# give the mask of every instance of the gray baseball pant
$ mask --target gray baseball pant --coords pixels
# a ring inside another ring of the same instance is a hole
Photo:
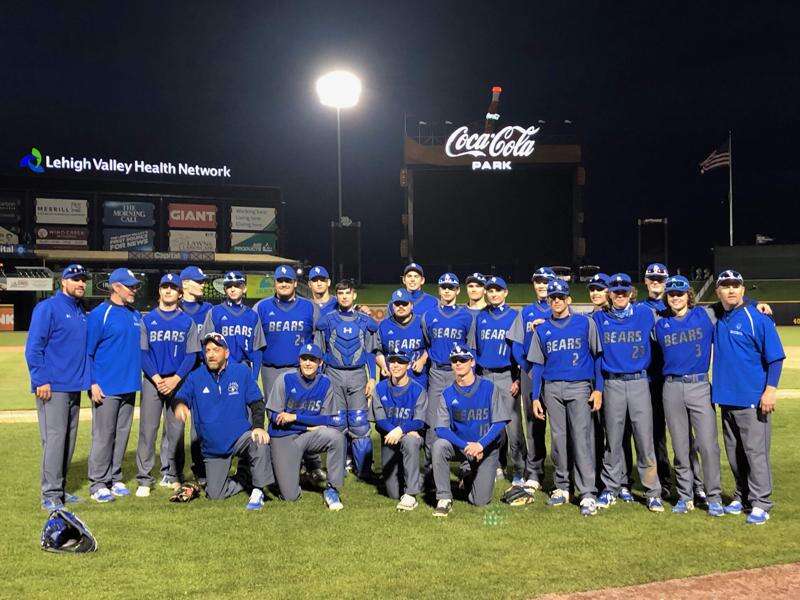
[[[770,457],[771,433],[771,424],[769,415],[764,415],[758,408],[745,408],[722,406],[722,416],[723,436],[727,456],[736,484],[734,499],[769,512],[773,505],[771,498],[772,490],[772,479]]]
[[[507,460],[511,462],[514,477],[523,477],[525,470],[527,453],[521,420],[521,401],[519,396],[513,398],[513,404],[510,421],[506,425],[505,431],[507,438]],[[508,391],[514,381],[510,369],[496,372],[486,369],[480,369],[480,375],[485,379],[489,380],[502,389]],[[500,455],[500,465],[503,466],[503,456]]]
[[[687,382],[679,380],[668,380],[664,382],[663,395],[663,404],[673,448],[676,480],[679,498],[685,501],[693,500],[695,488],[694,483],[694,470],[691,457],[698,450],[702,459],[703,477],[708,502],[721,502],[720,465],[720,454],[716,416],[711,400],[711,390],[708,382]]]
[[[74,452],[78,427],[81,392],[51,392],[51,398],[45,402],[36,397],[38,421],[42,446],[41,487],[42,498],[64,501],[66,475]]]
[[[246,482],[234,477],[229,476],[232,460],[234,456],[238,457],[238,461],[244,461],[248,463],[252,487],[261,489],[274,482],[272,467],[270,457],[270,444],[259,444],[251,439],[251,431],[249,430],[242,434],[235,444],[231,455],[224,457],[204,457],[206,476],[207,481],[205,490],[208,498],[212,500],[224,499],[234,495],[246,489]]]
[[[570,466],[574,479],[575,494],[580,498],[594,498],[597,492],[595,485],[595,463],[592,412],[588,402],[592,389],[590,381],[546,381],[544,385],[542,399],[550,419],[551,445],[551,455],[555,466],[554,481],[555,487],[564,491],[569,491],[570,483]]]
[[[285,500],[292,501],[299,499],[301,491],[299,480],[300,465],[303,458],[307,453],[316,453],[327,452],[327,471],[328,483],[339,491],[343,487],[344,477],[346,449],[344,434],[335,428],[325,427],[320,427],[313,430],[291,435],[271,437],[271,455],[274,472],[281,495]]]
[[[154,482],[151,472],[155,464],[155,444],[163,414],[164,428],[160,450],[161,476],[172,482],[179,481],[182,475],[184,455],[182,442],[183,438],[184,424],[176,418],[170,406],[170,398],[160,394],[154,384],[147,378],[143,376],[140,403],[139,432],[136,456],[137,471],[137,479],[140,485],[152,486]],[[180,465],[176,459],[179,444],[181,446]]]
[[[262,365],[261,370],[262,387],[265,399],[269,397],[273,387],[278,378],[285,373],[296,371],[296,367],[292,366],[278,367]],[[304,463],[308,472],[321,468],[321,458],[318,453],[306,453],[303,458]]]
[[[417,435],[404,434],[398,444],[391,446],[381,443],[382,476],[386,487],[387,495],[391,498],[396,499],[400,498],[402,488],[405,494],[416,495],[421,492],[420,475],[420,450],[423,444],[423,438]],[[401,487],[401,479],[405,485]]]
[[[525,471],[525,479],[531,479],[543,484],[544,480],[544,463],[547,455],[546,434],[547,420],[540,420],[535,418],[532,412],[532,402],[530,398],[532,383],[530,375],[523,372],[520,377],[520,383],[522,406],[526,417],[524,430],[526,446]]]
[[[339,369],[330,367],[325,370],[325,374],[331,379],[336,406],[347,411],[363,410],[367,410],[367,399],[365,395],[365,390],[367,382],[367,375],[365,369],[361,368],[351,369]]]
[[[613,379],[606,379],[604,390],[604,413],[608,451],[604,458],[602,478],[605,489],[617,495],[623,485],[625,463],[623,449],[623,442],[626,416],[630,416],[631,426],[637,457],[637,468],[642,485],[648,498],[660,496],[661,488],[658,476],[653,441],[653,429],[652,407],[647,378],[633,380]]]
[[[453,384],[455,376],[453,371],[438,368],[434,363],[429,370],[428,383],[428,413],[427,420],[428,426],[425,432],[425,468],[426,472],[430,470],[432,452],[432,448],[437,438],[434,425],[441,394],[443,390]]]
[[[92,405],[92,440],[88,463],[88,475],[90,483],[90,493],[93,494],[103,487],[109,487],[115,483],[122,481],[122,465],[131,429],[136,393],[133,392],[115,396],[106,396],[100,405]]]
[[[468,502],[479,507],[488,504],[491,500],[493,495],[496,470],[499,464],[499,444],[497,440],[484,450],[484,457],[480,462],[470,459],[448,441],[440,438],[433,444],[432,463],[437,499],[453,499],[450,477],[450,460],[468,461],[471,467],[469,475],[465,483],[469,485]]]

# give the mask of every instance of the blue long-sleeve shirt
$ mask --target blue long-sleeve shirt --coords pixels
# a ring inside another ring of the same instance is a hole
[[[38,303],[34,309],[25,349],[25,356],[31,380],[31,392],[41,385],[50,384],[52,392],[75,392],[89,389],[90,377],[86,353],[88,327],[86,314],[76,299],[60,291],[51,297]]]
[[[126,305],[119,305],[107,300],[91,311],[88,317],[87,352],[91,383],[98,384],[105,395],[117,395],[139,391],[141,387],[141,347],[147,334],[140,313],[133,308]]]

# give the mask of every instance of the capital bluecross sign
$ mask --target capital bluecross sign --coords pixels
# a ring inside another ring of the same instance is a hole
[[[43,173],[46,169],[41,165],[42,161],[42,155],[38,148],[32,147],[30,153],[26,155],[20,160],[19,167],[22,168],[27,168],[35,173]]]

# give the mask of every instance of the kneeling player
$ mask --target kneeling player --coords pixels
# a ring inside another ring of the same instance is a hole
[[[296,501],[300,495],[299,475],[301,462],[305,455],[327,452],[328,483],[323,498],[330,511],[343,509],[338,490],[343,486],[345,461],[345,438],[343,433],[336,428],[344,421],[344,410],[340,413],[335,405],[333,387],[329,378],[319,372],[323,356],[321,348],[314,344],[306,344],[300,349],[298,370],[278,376],[266,402],[270,418],[269,431],[271,438],[273,467],[281,495],[285,500]]]
[[[220,333],[208,333],[203,339],[205,362],[189,374],[176,396],[174,411],[177,418],[184,424],[191,414],[199,439],[206,472],[206,494],[210,500],[224,499],[252,487],[247,510],[259,510],[264,504],[263,488],[274,481],[270,460],[269,437],[264,428],[264,406],[263,397],[248,367],[242,363],[230,362],[226,339]],[[248,462],[252,481],[243,481],[241,477],[228,477],[233,456]],[[248,416],[248,405],[252,416],[252,427]]]
[[[382,474],[388,496],[401,501],[395,507],[399,510],[412,510],[419,506],[415,496],[420,492],[420,451],[424,438],[419,434],[425,425],[427,406],[427,395],[423,387],[410,378],[408,366],[411,361],[411,354],[398,349],[387,356],[390,379],[383,380],[377,384],[371,403],[372,416],[382,440],[381,449]],[[401,477],[404,483],[404,494],[400,497]]]
[[[444,390],[438,399],[435,425],[438,438],[433,446],[432,462],[438,502],[433,514],[439,517],[445,517],[452,511],[452,497],[449,461],[454,460],[467,460],[470,465],[470,477],[466,484],[469,490],[468,499],[470,503],[480,506],[490,503],[493,492],[496,472],[499,464],[500,436],[506,425],[510,421],[513,401],[508,391],[488,380],[475,375],[475,360],[472,350],[455,344],[449,357],[455,374],[455,383]]]

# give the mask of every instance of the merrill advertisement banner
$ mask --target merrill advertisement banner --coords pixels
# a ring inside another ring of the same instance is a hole
[[[154,205],[148,202],[120,201],[106,201],[103,205],[103,224],[108,226],[121,227],[131,227],[135,226],[146,227],[151,227],[155,224],[154,213]]]
[[[249,233],[231,232],[231,253],[238,253],[275,254],[277,234],[273,233]]]
[[[216,229],[217,225],[217,209],[216,205],[202,204],[168,203],[168,223],[169,227],[195,229]]]
[[[20,199],[16,198],[0,198],[0,222],[5,223],[16,223],[20,221],[21,212],[20,207]]]
[[[54,226],[48,227],[36,227],[35,231],[36,237],[36,247],[46,249],[88,249],[88,229],[84,227]]]
[[[88,221],[88,200],[78,199],[36,198],[36,222],[50,224],[76,224],[85,225]]]
[[[242,231],[268,231],[272,232],[277,230],[276,215],[276,208],[271,208],[244,206],[231,206],[231,229]]]
[[[189,231],[171,230],[169,233],[169,251],[174,252],[216,252],[216,231]]]
[[[141,251],[154,251],[154,239],[155,235],[154,231],[145,229],[103,229],[103,236],[104,240],[103,245],[103,250],[118,251],[132,250]]]

